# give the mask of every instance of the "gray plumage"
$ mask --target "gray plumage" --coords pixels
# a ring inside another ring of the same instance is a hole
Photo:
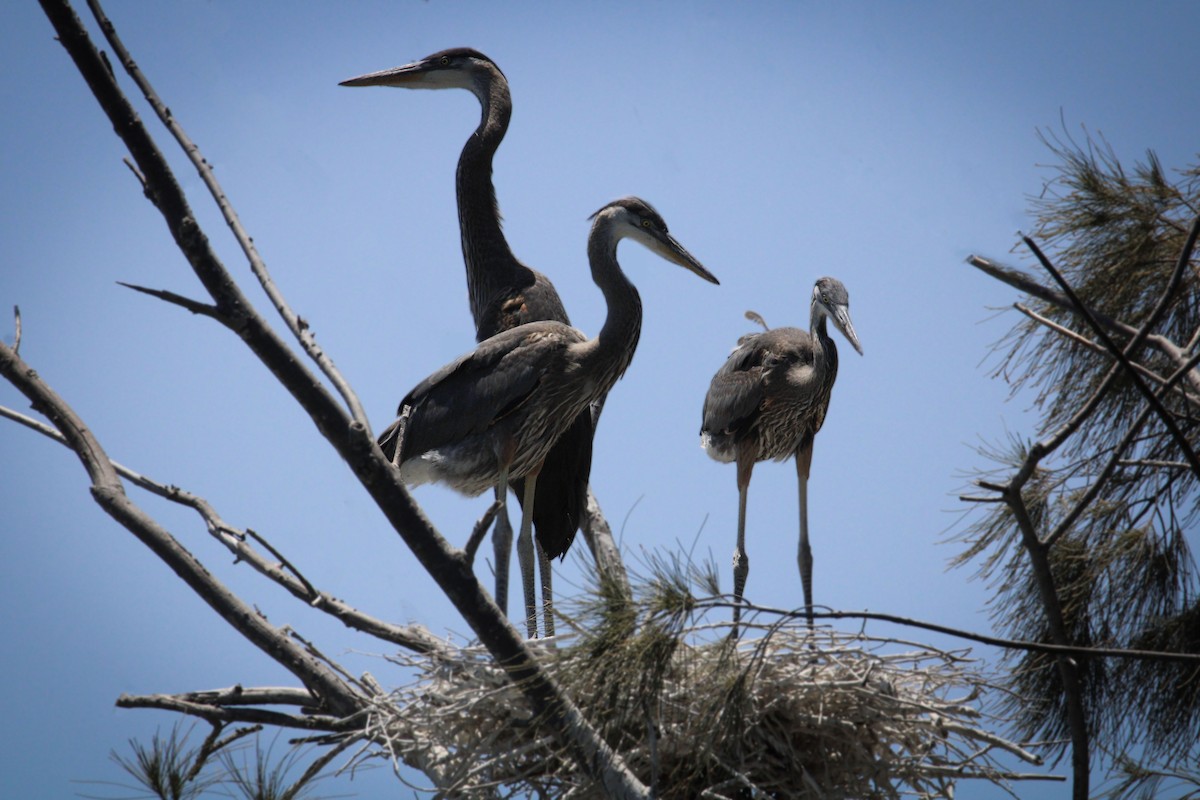
[[[599,336],[591,339],[566,324],[550,321],[533,322],[497,334],[419,383],[401,402],[397,419],[379,438],[385,454],[399,465],[406,483],[440,482],[473,496],[513,478],[527,477],[526,501],[520,538],[529,537],[537,478],[552,447],[580,414],[609,391],[630,364],[640,335],[642,308],[637,290],[620,269],[616,256],[619,240],[629,238],[713,283],[719,282],[670,235],[659,213],[639,198],[624,198],[608,204],[594,214],[587,250],[593,279],[605,297],[608,313]]]
[[[548,319],[569,323],[563,304],[547,276],[526,266],[514,255],[504,235],[492,177],[494,157],[508,129],[513,108],[508,83],[501,69],[483,53],[469,48],[451,48],[401,66],[348,79],[339,85],[355,87],[379,86],[415,89],[468,89],[481,104],[481,121],[462,148],[456,171],[456,194],[470,308],[477,330],[477,342],[523,323]]]
[[[476,342],[482,342],[502,331],[530,322],[548,320],[571,324],[560,298],[547,276],[523,264],[512,252],[504,235],[492,178],[493,158],[509,126],[512,110],[508,81],[498,66],[484,54],[470,48],[454,48],[435,53],[413,63],[347,80],[342,86],[387,86],[415,89],[461,88],[472,92],[481,104],[481,122],[462,148],[456,171],[456,194],[470,309],[476,328]],[[584,409],[548,454],[533,521],[543,558],[543,591],[549,608],[551,589],[549,559],[566,556],[585,512],[594,430],[591,409]],[[497,517],[494,539],[496,562],[496,603],[506,610],[511,528],[503,508]],[[522,576],[525,587],[527,614],[534,601],[530,594],[533,584],[531,559],[522,551]],[[523,504],[524,500],[523,480],[519,478],[509,484]]]
[[[800,540],[798,556],[808,618],[811,625],[811,550],[808,542],[806,489],[814,437],[823,426],[838,368],[837,346],[827,332],[826,319],[831,320],[860,355],[862,349],[850,318],[848,292],[835,278],[823,277],[814,286],[810,316],[810,332],[786,327],[745,335],[712,379],[704,404],[700,443],[713,459],[738,464],[739,508],[738,541],[734,556],[734,601],[741,602],[749,562],[744,548],[746,496],[754,463],[796,457],[800,502]],[[735,628],[740,615],[735,605]]]

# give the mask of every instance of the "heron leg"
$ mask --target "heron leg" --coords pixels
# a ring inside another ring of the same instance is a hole
[[[525,477],[525,495],[521,526],[517,541],[517,551],[524,594],[526,627],[529,638],[537,638],[537,625],[535,579],[535,550],[532,533],[532,523],[537,473],[533,472]]]
[[[506,476],[496,487],[495,494],[499,508],[495,517],[492,541],[493,545],[495,570],[495,592],[494,599],[503,614],[507,615],[507,601],[513,533],[507,510],[507,497],[508,491]]]
[[[802,582],[807,623],[811,630],[813,624],[812,574],[813,568],[813,558],[809,542],[807,512],[807,484],[810,472],[812,453],[812,440],[807,445],[803,445],[796,451],[795,458],[798,482],[800,532],[797,559]]]
[[[554,637],[555,631],[553,613],[552,567],[552,563],[540,545],[535,542],[540,570],[544,623],[544,633],[546,637]]]
[[[741,613],[741,607],[744,589],[749,569],[749,559],[745,549],[745,529],[748,488],[754,464],[754,456],[743,457],[739,451],[737,462],[737,481],[739,493],[738,525],[737,540],[733,558],[733,571],[734,603],[732,636],[736,639]]]

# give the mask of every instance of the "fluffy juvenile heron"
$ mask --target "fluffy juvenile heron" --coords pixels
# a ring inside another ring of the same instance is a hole
[[[607,301],[607,317],[598,337],[589,339],[577,329],[556,321],[531,322],[499,333],[422,381],[400,403],[398,418],[378,439],[385,454],[400,467],[402,479],[411,485],[438,481],[472,497],[494,487],[502,490],[511,478],[525,478],[525,499],[517,548],[532,550],[532,514],[535,508],[535,488],[549,451],[579,415],[607,393],[630,365],[641,332],[642,308],[638,292],[622,271],[616,259],[617,244],[625,237],[640,243],[667,260],[715,284],[719,282],[669,232],[661,216],[646,202],[632,197],[614,201],[595,212],[587,247],[592,276]],[[536,606],[525,604],[528,635],[537,636]]]
[[[462,149],[456,171],[456,190],[462,249],[466,267],[469,303],[476,328],[476,342],[481,342],[500,332],[528,322],[547,320],[570,324],[561,299],[548,278],[517,260],[504,236],[492,178],[493,158],[509,127],[512,105],[508,82],[499,67],[484,54],[470,48],[454,48],[434,53],[416,62],[342,81],[343,86],[380,86],[414,89],[467,89],[481,102],[481,121]],[[585,509],[592,454],[593,424],[590,409],[583,410],[547,456],[538,492],[539,500],[533,519],[541,561],[544,602],[552,595],[550,559],[564,557],[574,538]],[[495,602],[506,612],[512,532],[506,511],[498,512],[493,540],[496,574]],[[509,482],[520,503],[524,503],[523,478]],[[525,585],[524,573],[533,569],[532,561],[520,564]]]
[[[812,625],[812,560],[807,521],[807,483],[810,471],[814,438],[824,422],[838,368],[837,349],[825,326],[828,318],[861,356],[862,349],[850,318],[848,294],[842,282],[830,277],[820,277],[813,289],[809,332],[788,327],[745,335],[712,380],[704,402],[700,444],[717,462],[736,462],[739,499],[737,543],[734,555],[734,630],[736,634],[749,563],[744,540],[748,488],[755,463],[770,459],[780,461],[794,455],[798,479],[800,526],[798,556],[807,620]]]

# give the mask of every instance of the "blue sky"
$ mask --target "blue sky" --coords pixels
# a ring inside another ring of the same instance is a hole
[[[864,357],[845,347],[831,411],[816,444],[809,500],[817,602],[844,609],[873,609],[987,631],[986,587],[944,567],[956,549],[939,543],[959,524],[964,471],[985,465],[975,446],[1032,430],[1030,402],[990,375],[989,346],[1016,321],[1013,292],[963,264],[972,251],[1007,259],[1052,161],[1036,132],[1088,126],[1130,164],[1152,148],[1169,168],[1191,163],[1200,111],[1175,88],[1195,72],[1195,4],[1039,3],[700,3],[508,4],[474,3],[107,3],[107,10],[142,67],[212,164],[286,295],[358,390],[378,431],[411,385],[472,345],[454,204],[453,165],[479,114],[469,93],[338,88],[337,81],[458,45],[486,51],[509,76],[516,111],[496,161],[495,184],[513,251],[553,278],[578,328],[594,335],[605,311],[585,265],[586,216],[612,198],[635,193],[657,206],[678,239],[723,282],[714,288],[630,245],[619,254],[646,307],[635,363],[610,396],[597,437],[593,485],[631,560],[644,548],[681,549],[717,561],[727,582],[737,516],[734,469],[708,459],[698,446],[699,411],[709,379],[757,309],[771,325],[806,324],[812,281],[828,273],[846,283]],[[116,280],[201,296],[200,288],[122,161],[123,149],[33,1],[8,5],[0,32],[4,121],[0,126],[0,337],[12,342],[11,306],[22,307],[24,357],[77,409],[117,461],[207,497],[230,522],[264,533],[322,587],[377,615],[463,636],[467,630],[304,416],[233,336],[211,323],[118,286]],[[0,421],[0,634],[8,740],[0,755],[7,796],[56,797],[106,792],[75,781],[121,780],[107,752],[173,723],[170,715],[114,709],[118,694],[291,683],[293,679],[240,639],[89,498],[85,474],[69,452],[17,426]],[[767,605],[797,606],[795,473],[790,464],[757,468],[748,510],[749,598]],[[223,580],[266,612],[388,683],[378,644],[351,636],[232,563],[188,513],[133,493]],[[423,486],[416,497],[446,536],[461,541],[486,503]],[[179,153],[169,152],[203,222],[236,276],[250,275]],[[393,782],[380,773],[326,789],[381,797]],[[580,573],[570,557],[556,586],[569,594]],[[26,407],[16,391],[0,385],[0,405]],[[1023,790],[1023,796],[1062,796],[1058,789]]]

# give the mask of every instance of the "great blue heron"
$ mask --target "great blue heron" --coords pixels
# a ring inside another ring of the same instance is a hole
[[[631,197],[612,202],[595,212],[587,246],[592,277],[607,301],[607,317],[598,337],[590,339],[571,326],[555,321],[533,322],[500,332],[425,379],[401,401],[397,420],[378,439],[385,454],[399,465],[405,483],[441,482],[474,497],[492,487],[502,489],[511,478],[525,478],[525,505],[518,542],[530,542],[537,481],[549,451],[577,417],[608,392],[630,364],[640,335],[642,312],[639,294],[620,269],[615,253],[620,239],[629,238],[713,283],[719,282],[669,234],[663,219],[644,201]],[[536,609],[526,607],[529,636],[536,636]]]
[[[842,282],[830,277],[821,277],[813,288],[809,333],[793,327],[777,328],[740,337],[738,345],[714,376],[704,402],[701,444],[713,459],[723,462],[736,462],[739,499],[737,543],[734,555],[734,632],[740,619],[740,606],[749,565],[744,543],[748,485],[755,462],[771,459],[782,460],[794,455],[798,479],[800,526],[798,557],[808,624],[812,625],[812,556],[808,539],[807,488],[814,438],[824,422],[838,368],[837,348],[825,328],[828,317],[861,356],[863,352],[849,314],[849,296]]]
[[[343,81],[342,86],[385,86],[414,89],[464,88],[476,96],[481,105],[481,121],[461,151],[456,174],[456,190],[463,254],[466,267],[470,308],[476,327],[476,342],[481,342],[502,331],[528,322],[548,320],[571,324],[559,296],[546,276],[526,266],[514,256],[504,236],[492,179],[493,158],[507,130],[512,110],[508,81],[498,66],[487,56],[468,47],[443,50],[409,64]],[[533,517],[542,569],[543,601],[548,605],[552,594],[550,560],[565,556],[580,524],[586,503],[592,452],[593,424],[590,409],[584,409],[547,456],[538,491],[539,501]],[[496,603],[506,611],[512,533],[506,512],[498,513],[493,542],[496,564]],[[524,573],[532,571],[532,554],[519,549],[524,587],[534,586]],[[509,483],[523,505],[524,501],[523,477]],[[535,601],[527,595],[526,606]]]

